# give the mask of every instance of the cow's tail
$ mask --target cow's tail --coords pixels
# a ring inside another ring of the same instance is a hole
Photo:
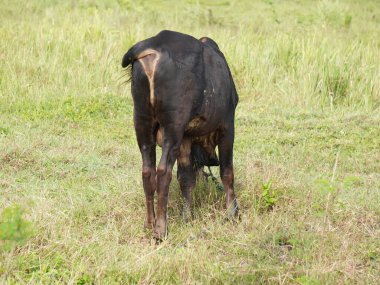
[[[133,63],[137,58],[140,53],[149,48],[152,48],[153,46],[153,40],[154,39],[150,38],[136,44],[130,48],[124,56],[123,56],[121,65],[124,68]]]

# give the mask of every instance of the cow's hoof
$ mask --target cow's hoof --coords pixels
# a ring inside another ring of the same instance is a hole
[[[155,230],[153,236],[156,241],[156,243],[158,243],[162,242],[167,239],[167,232],[157,232]]]
[[[144,228],[147,230],[153,230],[154,228],[154,223],[152,222],[145,221],[144,224]]]
[[[185,223],[186,223],[190,222],[193,218],[192,212],[190,207],[186,206],[185,205],[182,209],[182,218]]]
[[[227,209],[226,214],[225,216],[226,220],[233,221],[239,221],[241,219],[240,217],[238,204],[236,199],[233,200],[233,201]]]
[[[156,224],[154,231],[154,237],[156,240],[156,241],[160,242],[166,239],[167,237],[167,230],[166,223],[161,222],[157,221]]]
[[[154,218],[152,219],[148,219],[146,216],[144,223],[144,228],[148,230],[154,230],[155,226],[155,222]]]

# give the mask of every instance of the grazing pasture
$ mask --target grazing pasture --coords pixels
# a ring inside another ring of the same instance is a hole
[[[380,7],[378,0],[304,1],[297,0],[215,1],[112,1],[0,0],[0,284],[11,284],[224,284],[378,284],[380,277]],[[235,187],[242,220],[237,224],[224,221],[224,193],[211,181],[199,181],[193,194],[195,219],[186,225],[181,218],[181,197],[178,182],[173,178],[169,196],[169,237],[158,246],[143,227],[145,200],[141,179],[141,160],[133,127],[130,88],[120,64],[125,51],[135,43],[156,34],[163,29],[177,30],[197,37],[208,36],[214,39],[225,54],[235,81],[240,100],[236,112],[236,132],[234,153]]]

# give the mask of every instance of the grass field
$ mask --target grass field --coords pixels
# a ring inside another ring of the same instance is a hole
[[[0,284],[338,284],[380,284],[380,4],[378,0],[304,1],[298,0],[232,1],[136,1],[122,0],[116,1],[0,0]],[[236,191],[243,219],[237,224],[224,222],[224,196],[212,182],[201,181],[194,192],[195,220],[185,225],[181,220],[179,187],[174,178],[171,185],[169,207],[169,235],[167,240],[157,246],[143,227],[145,208],[141,177],[141,161],[132,123],[133,101],[120,64],[123,54],[135,42],[156,34],[164,28],[192,34],[196,37],[209,36],[217,41],[229,62],[240,97],[236,118],[235,163]]]

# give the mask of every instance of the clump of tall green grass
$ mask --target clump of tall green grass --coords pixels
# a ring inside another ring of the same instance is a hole
[[[26,221],[23,216],[23,210],[18,206],[14,206],[12,207],[8,207],[2,210],[0,214],[0,257],[3,251],[8,251],[14,248],[15,246],[24,244],[32,234],[33,232],[30,222]]]

